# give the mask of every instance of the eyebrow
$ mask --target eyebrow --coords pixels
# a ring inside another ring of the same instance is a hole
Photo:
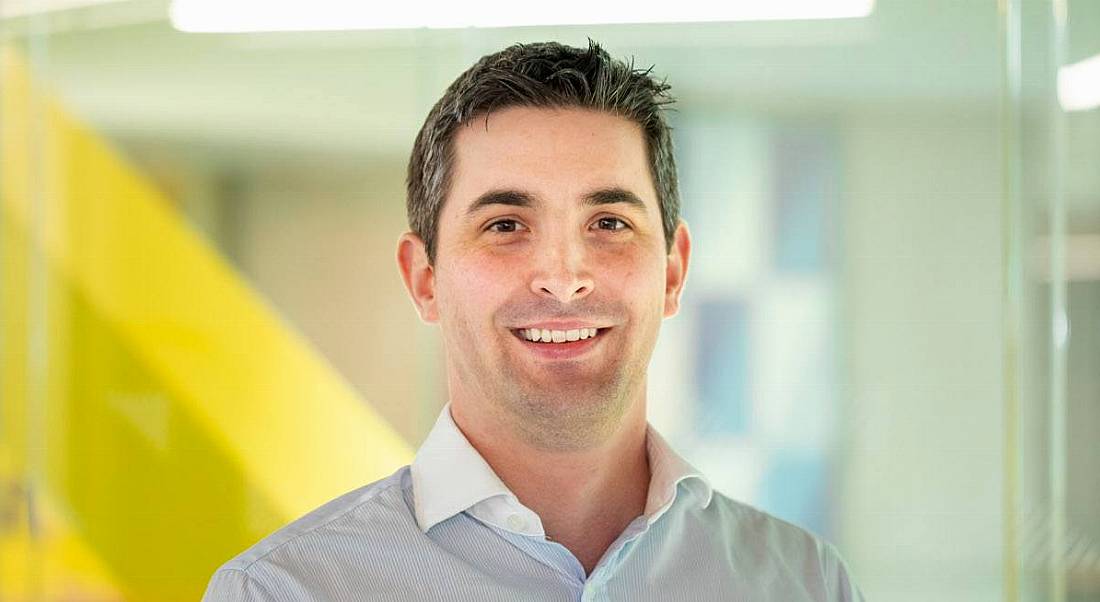
[[[489,206],[496,205],[502,205],[522,207],[533,207],[541,204],[541,199],[536,195],[521,190],[511,189],[497,189],[480,194],[467,210],[467,215],[471,215]],[[645,204],[635,193],[620,187],[611,187],[596,190],[585,194],[582,198],[585,205],[594,206],[623,203],[642,211],[645,211]]]

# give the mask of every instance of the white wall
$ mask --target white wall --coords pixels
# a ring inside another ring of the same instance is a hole
[[[839,506],[843,535],[841,544],[869,600],[993,601],[1001,599],[1002,440],[1001,238],[1000,155],[994,107],[990,111],[966,114],[862,113],[847,126],[843,304],[845,314],[847,399],[842,487]]]

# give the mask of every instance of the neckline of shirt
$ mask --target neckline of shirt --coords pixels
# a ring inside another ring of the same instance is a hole
[[[541,521],[537,515],[519,501],[472,445],[454,422],[448,402],[443,408],[432,430],[418,451],[410,469],[412,480],[415,518],[422,532],[426,533],[435,525],[465,510],[482,521],[508,531],[529,536],[545,536]],[[647,424],[647,452],[650,464],[651,475],[645,513],[649,526],[669,510],[676,500],[681,482],[690,489],[704,507],[709,505],[714,492],[705,476],[675,452],[652,426]]]

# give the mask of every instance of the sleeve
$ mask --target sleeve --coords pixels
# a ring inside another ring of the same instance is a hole
[[[826,589],[827,601],[832,602],[865,602],[863,595],[857,586],[853,583],[846,563],[832,544],[824,542],[823,549],[822,566]]]
[[[276,599],[254,579],[244,571],[233,569],[220,569],[212,576],[201,602],[271,602]]]

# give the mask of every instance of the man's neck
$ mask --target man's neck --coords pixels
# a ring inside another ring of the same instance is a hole
[[[646,427],[644,403],[632,405],[619,428],[606,441],[595,447],[579,451],[560,451],[540,449],[523,441],[503,425],[490,424],[483,415],[472,416],[462,404],[452,404],[452,416],[467,438],[517,498],[540,517],[547,537],[570,549],[589,575],[600,559],[629,523],[644,512],[648,493],[650,473],[646,448]]]

